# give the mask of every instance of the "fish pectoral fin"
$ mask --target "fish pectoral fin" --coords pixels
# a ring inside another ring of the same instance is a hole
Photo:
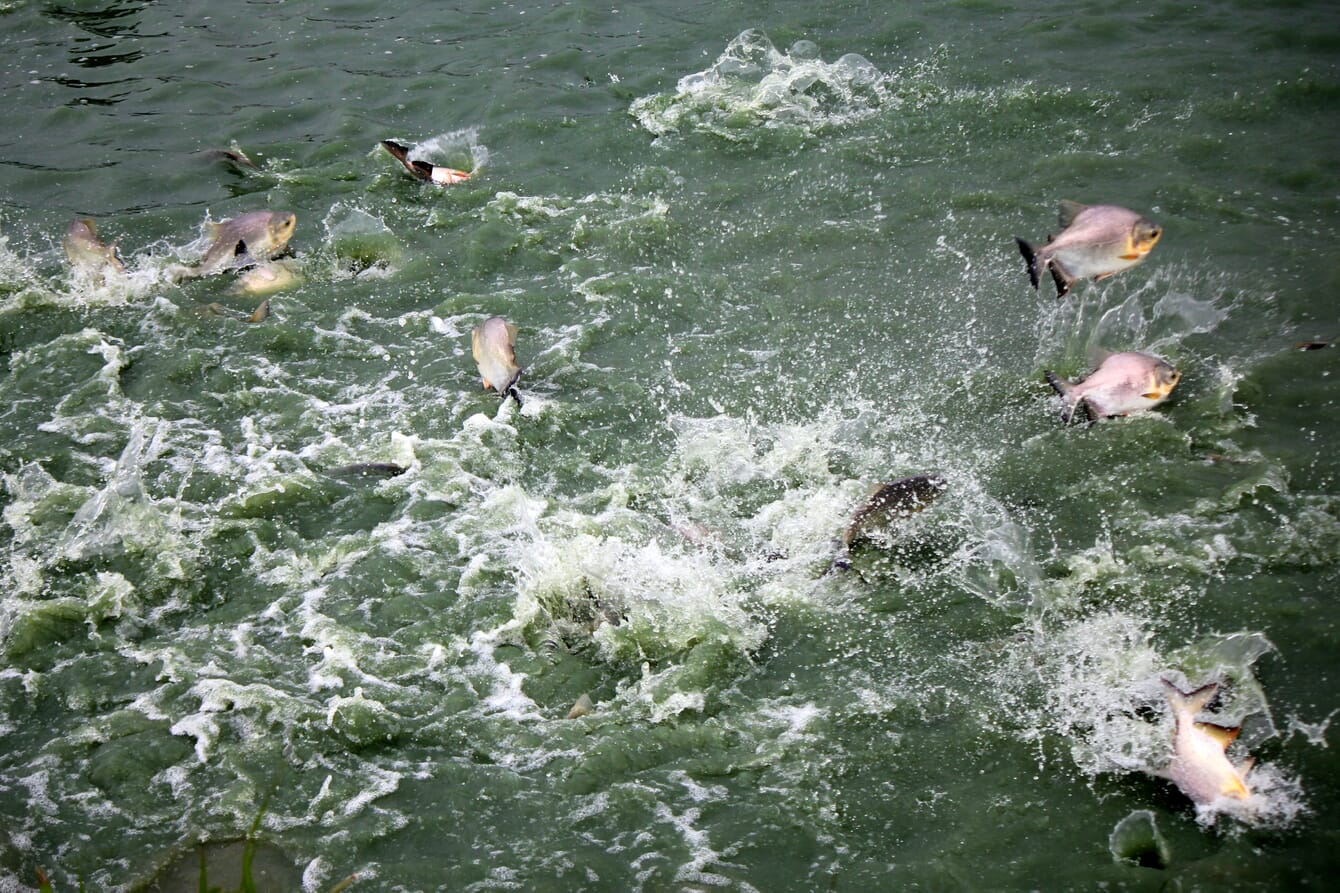
[[[1156,391],[1151,391],[1141,395],[1144,399],[1153,400],[1161,399],[1164,395],[1163,393]]]
[[[1195,723],[1197,728],[1225,749],[1237,738],[1240,732],[1240,727],[1227,727],[1209,723]]]
[[[483,378],[482,381],[483,390],[487,390],[493,387],[491,383],[487,378]]]
[[[1140,260],[1142,255],[1138,253],[1131,253],[1129,254],[1125,254],[1119,255],[1119,259],[1130,261],[1136,261]],[[1110,273],[1105,275],[1111,275]]]

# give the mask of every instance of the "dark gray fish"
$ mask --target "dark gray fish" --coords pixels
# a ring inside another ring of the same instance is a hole
[[[340,477],[371,478],[390,478],[404,474],[408,469],[397,464],[391,463],[353,463],[332,469],[327,473],[332,476]]]
[[[926,473],[911,476],[881,485],[867,501],[856,510],[843,534],[839,551],[826,573],[835,569],[844,570],[850,567],[850,548],[867,538],[872,531],[919,512],[939,498],[948,485],[947,480],[938,474]]]

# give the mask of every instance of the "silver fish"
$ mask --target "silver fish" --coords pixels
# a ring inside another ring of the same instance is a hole
[[[521,406],[521,399],[515,386],[523,370],[516,364],[514,349],[517,327],[500,317],[495,316],[488,319],[472,331],[472,354],[478,366],[484,389],[492,388],[505,398],[510,395]]]
[[[1251,793],[1245,779],[1253,763],[1250,759],[1234,767],[1226,755],[1227,746],[1237,737],[1239,729],[1197,722],[1194,717],[1212,700],[1218,689],[1218,683],[1211,683],[1186,694],[1171,682],[1163,678],[1165,693],[1174,717],[1173,756],[1169,763],[1155,773],[1170,780],[1197,805],[1209,805],[1221,798],[1246,799]]]
[[[440,165],[436,165],[420,160],[409,160],[410,148],[390,140],[383,140],[379,143],[408,170],[415,178],[439,185],[450,185],[462,182],[470,178],[472,173]]]
[[[918,513],[939,498],[949,483],[938,474],[918,474],[880,485],[869,499],[858,508],[844,531],[838,553],[827,571],[848,569],[851,565],[850,548],[867,538],[872,530],[888,525],[894,521]]]
[[[1087,206],[1071,201],[1061,201],[1059,217],[1061,232],[1039,247],[1017,236],[1016,242],[1025,260],[1031,284],[1038,290],[1042,273],[1049,270],[1056,285],[1058,298],[1064,296],[1078,280],[1088,278],[1101,280],[1136,265],[1146,257],[1162,236],[1162,228],[1141,215],[1127,209],[1110,205]]]
[[[1062,422],[1067,425],[1073,421],[1077,409],[1082,408],[1091,422],[1103,417],[1122,416],[1154,407],[1166,400],[1181,378],[1181,372],[1160,358],[1140,352],[1107,353],[1091,374],[1077,382],[1070,382],[1050,371],[1045,372],[1046,380],[1063,398]]]
[[[178,270],[183,276],[203,276],[248,266],[276,257],[286,248],[296,225],[296,216],[289,212],[253,211],[216,223],[207,223],[207,232],[210,238],[210,244],[200,262],[193,268]]]
[[[68,226],[63,238],[63,247],[71,264],[74,269],[93,273],[100,279],[107,270],[120,274],[126,271],[125,265],[119,256],[114,242],[108,246],[99,240],[95,223],[91,218],[81,217],[73,220]]]

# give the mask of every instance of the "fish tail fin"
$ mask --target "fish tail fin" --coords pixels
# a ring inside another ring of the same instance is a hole
[[[1040,279],[1040,272],[1038,262],[1037,252],[1033,245],[1021,238],[1014,237],[1021,254],[1025,260],[1027,272],[1031,283],[1035,290],[1039,289]]]
[[[402,163],[408,166],[408,147],[402,145],[391,140],[381,140],[380,145],[385,149],[394,157]]]
[[[1177,710],[1185,710],[1193,715],[1206,707],[1214,697],[1218,690],[1219,682],[1211,682],[1190,692],[1184,692],[1176,685],[1167,679],[1160,677],[1164,689],[1165,695],[1171,705]]]
[[[1077,409],[1083,404],[1086,413],[1090,412],[1087,402],[1081,399],[1072,401],[1070,397],[1075,386],[1052,371],[1046,371],[1044,375],[1047,382],[1063,400],[1063,406],[1061,414],[1062,424],[1067,426],[1072,424]]]
[[[515,400],[518,409],[522,408],[523,403],[515,384],[506,387],[504,396],[504,400],[509,396]]]
[[[270,313],[270,300],[267,299],[262,301],[248,318],[248,322],[257,323],[266,319]]]

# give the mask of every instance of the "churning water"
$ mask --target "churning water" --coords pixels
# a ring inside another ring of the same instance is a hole
[[[40,867],[60,890],[198,889],[200,851],[219,882],[236,886],[242,839],[252,836],[272,889],[464,890],[1278,889],[1321,884],[1336,874],[1340,768],[1332,744],[1340,625],[1340,349],[1293,346],[1339,338],[1340,12],[1333,3],[749,3],[63,2],[4,1],[0,160],[0,892],[34,888]],[[1044,241],[1061,199],[1129,206],[1165,228],[1144,264],[1056,299],[1031,288],[1013,237]],[[1223,688],[1206,718],[1243,729],[1229,756],[1256,758],[1249,799],[1198,807],[1155,772],[1172,754],[1162,680]],[[1066,429],[1043,373],[1082,376],[1102,350],[1154,352],[1184,373],[1169,402],[1147,414]],[[210,243],[209,224],[261,209],[296,214],[288,272],[264,319],[236,273],[181,279]],[[876,484],[927,471],[948,482],[940,499],[853,549],[851,569],[826,574],[848,519]],[[516,324],[521,405],[480,388],[470,331],[494,314]],[[126,261],[125,274],[72,270],[60,240],[73,217],[89,216]],[[416,181],[378,142],[474,175],[447,188]]]

